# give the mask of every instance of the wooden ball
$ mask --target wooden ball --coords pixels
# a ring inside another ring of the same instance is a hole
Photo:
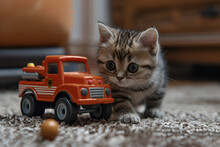
[[[59,126],[57,121],[53,119],[48,119],[44,121],[41,127],[41,136],[45,139],[54,140],[58,134],[58,132]]]

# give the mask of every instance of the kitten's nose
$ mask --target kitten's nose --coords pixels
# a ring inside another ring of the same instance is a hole
[[[125,77],[115,77],[120,81]]]

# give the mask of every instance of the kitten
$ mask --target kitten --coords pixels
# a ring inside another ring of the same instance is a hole
[[[139,123],[141,119],[135,109],[139,104],[146,104],[146,109],[144,113],[144,117],[157,117],[161,118],[163,115],[163,111],[161,111],[161,105],[166,89],[165,63],[163,60],[158,39],[158,31],[154,28],[150,28],[144,31],[139,33],[134,31],[127,30],[123,30],[115,29],[101,23],[98,23],[98,26],[100,37],[98,55],[98,61],[100,73],[103,78],[105,83],[111,84],[112,96],[115,100],[113,107],[113,113],[111,117],[113,119],[115,118],[119,120],[124,123]]]

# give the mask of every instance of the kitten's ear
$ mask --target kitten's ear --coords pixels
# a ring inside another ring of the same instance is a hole
[[[102,23],[98,23],[98,28],[100,36],[100,42],[104,43],[108,41],[110,39],[114,37],[113,30],[112,28]]]
[[[152,54],[156,54],[157,53],[157,49],[159,48],[156,47],[158,40],[159,37],[158,32],[155,28],[150,28],[140,33],[140,35],[137,40],[140,43],[145,47],[148,47],[150,51]]]

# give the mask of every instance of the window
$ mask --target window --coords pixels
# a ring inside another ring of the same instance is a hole
[[[48,63],[48,74],[58,74],[58,68],[57,63]]]
[[[64,62],[63,65],[64,72],[87,72],[86,69],[86,67],[84,63],[82,62],[68,61],[70,62]]]

